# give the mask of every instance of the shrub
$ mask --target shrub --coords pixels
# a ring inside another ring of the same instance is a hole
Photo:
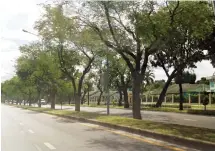
[[[162,103],[162,107],[175,108],[179,108],[179,104],[166,104]],[[144,104],[143,107],[155,107],[155,104],[147,103],[149,104]],[[191,108],[191,105],[185,104],[182,106],[185,108]]]
[[[187,113],[192,114],[205,115],[210,115],[215,116],[215,110],[197,110],[189,109],[187,112]]]

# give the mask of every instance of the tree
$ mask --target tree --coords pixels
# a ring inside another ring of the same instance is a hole
[[[50,96],[51,102],[51,108],[54,109],[55,107],[55,102],[57,90],[61,80],[62,74],[58,67],[56,54],[52,53],[50,53],[46,47],[44,51],[40,49],[40,45],[33,43],[28,44],[30,45],[25,45],[19,48],[22,54],[22,56],[18,59],[18,63],[16,68],[17,70],[17,74],[23,81],[27,81],[32,82],[32,83],[36,88],[37,92],[37,96],[36,100],[38,101],[38,106],[41,107],[41,97],[45,92],[49,94],[47,95]]]
[[[214,41],[215,37],[215,26],[213,26],[213,31],[206,37],[204,38],[206,39],[201,40],[199,46],[201,49],[208,50],[208,53],[207,53],[205,58],[211,60],[211,64],[212,64],[214,68],[215,66],[215,39]]]
[[[93,62],[95,58],[94,57],[94,52],[100,48],[100,44],[97,42],[96,37],[92,34],[91,30],[87,28],[83,28],[76,23],[75,20],[68,17],[64,14],[63,9],[63,4],[59,4],[59,5],[55,7],[51,7],[50,5],[44,5],[45,12],[44,16],[36,22],[35,27],[39,32],[50,44],[53,50],[57,51],[58,55],[59,63],[61,71],[65,74],[72,83],[74,91],[75,97],[75,110],[80,112],[81,93],[83,82],[86,75],[90,70]],[[84,71],[79,72],[78,68],[82,67]],[[78,81],[78,85],[76,85],[76,81]],[[49,31],[46,30],[49,29]]]
[[[194,84],[196,79],[196,75],[188,72],[188,71],[184,72],[178,72],[177,76],[175,78],[175,83],[179,85],[180,98],[180,102],[179,109],[182,110],[183,110],[183,101],[184,103],[183,91],[182,84],[185,83]]]
[[[163,20],[158,27],[161,26],[158,31],[163,31],[165,31],[161,33],[163,38],[166,39],[165,47],[159,50],[154,56],[152,63],[154,66],[158,66],[162,68],[165,72],[168,78],[159,97],[156,107],[160,107],[162,102],[164,99],[167,89],[170,84],[172,80],[177,74],[181,75],[183,70],[186,68],[191,68],[195,67],[195,63],[204,59],[203,50],[198,48],[199,40],[204,38],[211,30],[212,21],[210,19],[211,11],[207,4],[203,3],[195,2],[181,2],[167,2],[165,7],[161,10],[160,16]],[[170,73],[169,68],[174,68]],[[184,17],[188,19],[184,20]],[[160,28],[164,28],[163,30]]]
[[[154,84],[154,79],[155,77],[153,72],[152,69],[150,69],[148,68],[145,74],[145,75],[142,86],[142,91],[143,93],[146,89],[147,91],[147,87],[151,87],[149,86]],[[155,88],[157,88],[156,86]]]
[[[159,45],[160,39],[158,40],[151,36],[151,26],[150,17],[155,11],[154,7],[156,3],[152,2],[147,2],[143,4],[142,2],[109,2],[88,2],[84,4],[84,7],[82,7],[82,12],[87,11],[90,13],[84,13],[78,16],[82,23],[92,28],[97,34],[100,38],[103,43],[111,50],[115,52],[121,56],[126,63],[130,71],[132,78],[133,110],[133,117],[137,119],[141,119],[140,108],[140,90],[142,82],[143,81],[148,62],[149,56],[155,52]],[[93,20],[91,16],[94,16],[94,20]],[[147,31],[142,35],[143,31]],[[124,17],[127,20],[123,20]],[[143,15],[141,14],[143,11]]]
[[[200,84],[204,84],[209,85],[210,81],[209,83],[209,79],[208,81],[205,77],[203,77],[195,83]]]
[[[88,100],[87,98],[88,102],[89,105],[89,91],[92,91],[93,89],[93,80],[94,74],[93,73],[89,73],[89,74],[84,81],[83,92],[81,100],[81,104],[83,104],[85,100],[85,96],[87,93],[88,96]]]
[[[182,73],[182,76],[180,76],[182,79],[181,78],[182,82],[181,80],[182,84],[184,83],[195,84],[196,78],[196,74],[195,73],[191,73],[188,71],[186,71]],[[180,77],[176,76],[175,79],[174,78],[176,84],[179,84],[179,78]]]
[[[23,84],[21,80],[20,81],[19,77],[15,76],[13,77],[9,80],[8,80],[3,83],[1,89],[2,87],[2,92],[5,96],[7,99],[11,99],[12,100],[12,104],[14,103],[13,100],[16,100],[16,104],[21,103],[23,98],[25,98],[25,94]]]
[[[127,66],[126,65],[125,61],[120,57],[112,56],[110,60],[110,71],[109,75],[111,80],[110,79],[110,84],[111,82],[113,88],[117,89],[120,96],[119,99],[119,106],[123,105],[122,104],[122,94],[124,97],[124,108],[129,108],[128,95],[128,88],[132,87],[131,86],[131,75],[129,70]]]

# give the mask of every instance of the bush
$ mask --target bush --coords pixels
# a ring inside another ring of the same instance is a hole
[[[205,110],[207,111],[203,110],[195,110],[191,109],[187,111],[187,113],[192,114],[205,115],[210,115],[215,116],[215,110]]]
[[[162,107],[175,108],[179,108],[179,104],[166,104],[162,103]],[[149,104],[151,103],[147,104],[144,104],[143,107],[155,107],[155,104]],[[185,104],[182,106],[185,108],[191,108],[191,105]]]

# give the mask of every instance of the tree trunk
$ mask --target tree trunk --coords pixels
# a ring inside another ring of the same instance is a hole
[[[182,83],[180,81],[179,85],[180,97],[179,110],[183,110],[183,104],[184,100],[183,93]]]
[[[29,106],[31,106],[31,99],[29,99],[28,102],[29,102]]]
[[[159,96],[159,98],[157,102],[155,107],[161,107],[162,103],[163,102],[168,88],[171,82],[174,77],[174,74],[171,74],[168,78],[168,79],[163,88]]]
[[[97,101],[97,105],[100,105],[101,99],[103,92],[101,90],[99,97]]]
[[[41,92],[39,90],[37,99],[38,103],[38,107],[41,108]],[[29,102],[29,104],[30,104],[30,103]]]
[[[81,96],[77,94],[74,96],[75,100],[75,111],[81,112],[80,111],[80,100]]]
[[[83,73],[79,80],[78,87],[78,93],[76,94],[75,101],[75,111],[80,111],[81,97],[81,91],[84,78],[84,77],[86,73],[84,71]]]
[[[30,104],[28,105],[31,106],[31,93],[29,93],[28,97],[28,101],[26,101]],[[24,99],[24,104],[25,106],[26,102]]]
[[[118,106],[122,106],[122,92],[120,88],[118,88],[119,95]]]
[[[88,89],[88,107],[89,105],[89,87]]]
[[[83,96],[81,98],[81,104],[84,104],[84,102],[87,91],[84,91]]]
[[[127,88],[123,88],[124,102],[124,108],[129,108],[128,95]]]
[[[70,106],[71,103],[71,98],[68,94],[68,102]]]
[[[183,110],[183,105],[184,99],[183,94],[182,81],[182,71],[178,73],[179,85],[180,101],[179,106],[179,110]]]
[[[50,96],[51,100],[51,109],[55,109],[55,103],[56,95],[56,91],[54,90],[53,89]]]
[[[132,92],[132,97],[133,101],[132,99],[133,103],[132,102],[133,117],[135,119],[141,119],[141,115],[140,108],[141,104],[140,95],[140,91],[142,80],[141,75],[137,73],[135,73],[134,75],[133,73],[132,79],[133,77],[132,81],[133,79]]]

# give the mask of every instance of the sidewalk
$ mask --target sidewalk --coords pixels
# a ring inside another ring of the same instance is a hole
[[[200,127],[212,129],[215,129],[215,117],[211,116],[194,115],[166,112],[146,111],[141,111],[143,121],[144,120],[148,120],[166,123],[170,123],[175,124],[190,126]],[[113,115],[117,115],[121,116],[132,117],[132,110],[126,109],[122,109],[110,108],[110,114]],[[88,107],[81,107],[81,111],[92,112],[98,113],[101,114],[106,114],[106,108]],[[73,106],[63,106],[63,109],[66,110],[75,110],[75,107]],[[61,107],[60,105],[56,105],[56,109],[61,109]],[[50,108],[50,105],[46,105],[42,107]]]

